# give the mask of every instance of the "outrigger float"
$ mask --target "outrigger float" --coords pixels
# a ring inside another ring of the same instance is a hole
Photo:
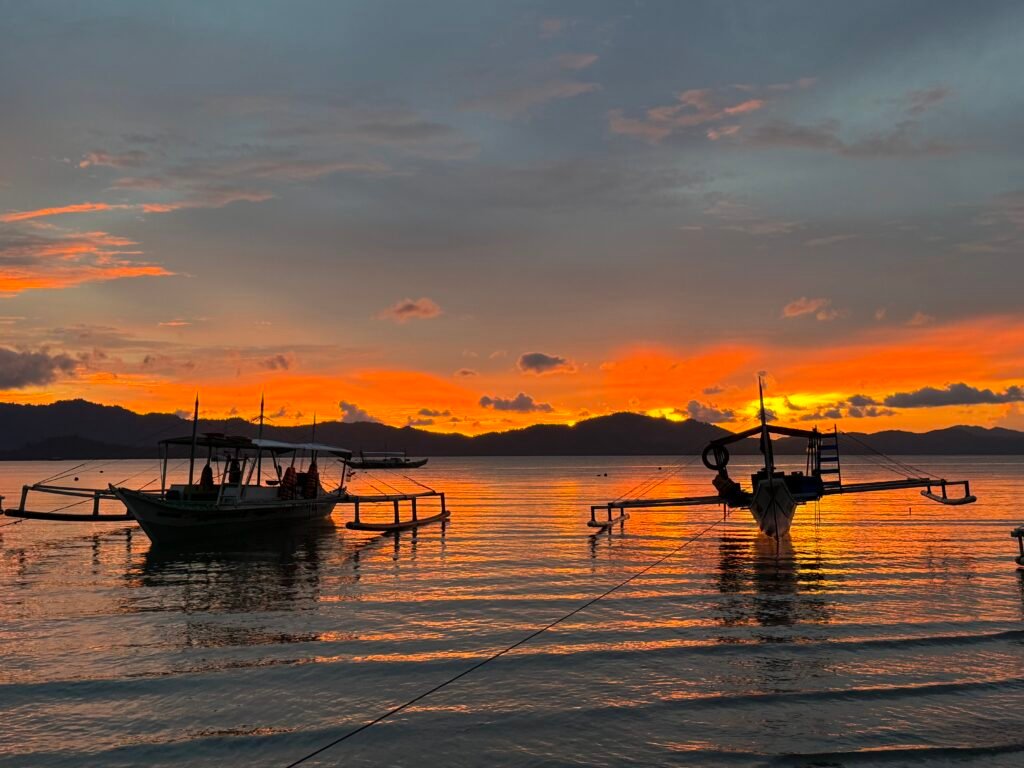
[[[724,510],[745,507],[750,510],[761,531],[778,539],[788,533],[797,507],[830,495],[880,492],[919,488],[926,499],[947,505],[973,504],[977,498],[970,493],[969,481],[907,475],[903,480],[854,483],[843,483],[840,465],[838,431],[834,428],[832,433],[770,425],[767,421],[763,395],[763,384],[759,379],[760,425],[747,430],[710,441],[702,453],[703,465],[717,474],[711,482],[717,492],[713,495],[658,499],[646,498],[627,498],[591,506],[588,526],[605,530],[628,519],[628,509],[701,506],[722,506]],[[760,436],[760,449],[764,456],[764,467],[751,476],[751,489],[747,490],[729,476],[727,469],[730,456],[727,445],[756,436]],[[786,472],[776,470],[771,440],[772,435],[807,439],[805,471]],[[963,487],[963,496],[949,496],[948,489]]]
[[[112,484],[105,488],[82,488],[45,482],[23,486],[18,509],[0,510],[6,516],[28,519],[75,522],[107,522],[136,521],[155,544],[202,542],[215,537],[242,537],[256,529],[300,523],[329,517],[337,506],[351,505],[354,518],[345,524],[348,529],[378,532],[401,531],[449,519],[445,494],[410,479],[419,488],[409,493],[381,480],[383,490],[371,478],[367,482],[378,494],[351,494],[346,487],[352,475],[352,451],[320,443],[294,443],[213,433],[197,434],[198,400],[192,435],[160,441],[160,489],[147,490]],[[187,483],[168,482],[170,454],[189,446],[189,467]],[[34,511],[28,508],[31,493],[80,498],[76,501],[52,511]],[[318,456],[336,459],[342,468],[337,487],[324,489],[317,463]],[[385,522],[366,521],[361,515],[367,506],[387,503],[393,509],[393,518]],[[439,509],[423,516],[420,505],[426,499],[438,499]],[[199,450],[206,452],[198,483],[194,482]],[[66,512],[68,508],[91,501],[91,512]],[[120,502],[124,512],[110,513],[110,502]],[[295,467],[299,456],[308,456],[308,467]],[[402,502],[407,502],[411,517],[402,519]]]

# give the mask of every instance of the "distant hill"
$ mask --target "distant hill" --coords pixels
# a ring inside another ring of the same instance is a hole
[[[411,455],[432,456],[611,455],[662,455],[699,453],[710,440],[730,433],[721,427],[692,420],[678,422],[631,413],[618,413],[584,420],[574,425],[535,425],[527,428],[470,437],[367,422],[348,423],[328,422],[317,425],[316,440],[360,450],[406,450]],[[45,405],[0,404],[0,459],[74,459],[151,457],[157,454],[156,442],[161,438],[190,434],[191,422],[172,414],[138,414],[116,406],[103,406],[80,399]],[[841,451],[847,455],[869,452],[857,439],[886,454],[1024,454],[1024,432],[998,428],[956,426],[924,433],[889,431],[872,434],[854,433],[842,440]],[[200,420],[199,431],[256,436],[256,426],[238,418],[226,420]],[[311,426],[287,427],[266,426],[264,436],[285,441],[308,441],[311,435]],[[804,442],[793,437],[777,441],[776,453],[803,454]],[[759,449],[756,439],[730,447],[733,454],[753,454]]]

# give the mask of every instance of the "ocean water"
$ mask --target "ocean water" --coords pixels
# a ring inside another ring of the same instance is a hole
[[[707,509],[640,511],[613,533],[590,536],[588,505],[621,495],[648,477],[663,496],[711,492],[699,460],[677,469],[673,457],[434,459],[414,476],[447,493],[452,522],[390,537],[347,531],[341,507],[332,521],[276,538],[207,551],[156,551],[134,525],[28,522],[0,527],[0,766],[282,766],[290,764],[566,614],[678,548],[668,559],[527,643],[303,763],[324,766],[784,765],[793,766],[953,765],[1016,766],[1024,764],[1024,590],[1008,529],[1023,522],[1024,457],[917,457],[906,460],[950,478],[968,477],[980,502],[963,508],[932,505],[914,491],[832,498],[799,509],[790,539],[778,544],[759,535],[748,512]],[[0,463],[0,490],[14,506],[20,485],[67,469],[72,463]],[[80,486],[130,479],[139,484],[156,475],[153,462],[134,461],[76,470]],[[866,459],[850,458],[843,463],[847,480],[896,478]]]

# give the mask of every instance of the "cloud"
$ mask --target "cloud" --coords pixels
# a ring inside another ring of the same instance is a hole
[[[914,327],[918,327],[930,324],[935,320],[934,316],[929,315],[921,311],[918,311],[907,321],[907,325]]]
[[[522,372],[540,374],[556,372],[574,372],[575,368],[567,358],[538,352],[522,354],[518,361],[518,367]]]
[[[20,389],[32,386],[44,385],[52,382],[61,374],[69,375],[74,373],[75,361],[65,354],[51,355],[46,352],[17,351],[0,347],[0,390]]]
[[[626,117],[620,108],[608,113],[609,130],[614,134],[630,136],[656,143],[681,130],[725,120],[754,112],[763,108],[766,103],[763,99],[751,98],[724,105],[720,102],[721,98],[710,89],[691,89],[679,93],[674,104],[649,108],[642,118]]]
[[[930,88],[908,92],[903,98],[908,113],[917,117],[943,101],[951,94],[951,90],[945,86],[935,86]]]
[[[694,420],[707,423],[717,423],[730,422],[735,420],[735,411],[731,409],[719,409],[711,405],[701,403],[695,400],[691,400],[688,404],[686,410],[689,417]]]
[[[0,222],[11,223],[41,218],[61,215],[100,212],[134,207],[126,205],[112,205],[104,203],[97,203],[88,202],[75,204],[21,211],[15,211],[0,215]]]
[[[345,423],[368,422],[379,423],[378,419],[372,416],[366,411],[360,408],[355,404],[341,400],[338,405],[342,413],[342,417],[341,421]]]
[[[866,395],[856,394],[847,398],[847,402],[854,407],[864,407],[878,404],[874,398]]]
[[[794,318],[813,314],[818,321],[830,321],[839,316],[840,312],[831,306],[831,300],[823,298],[812,298],[802,297],[784,306],[782,312],[782,318]]]
[[[263,368],[270,370],[288,370],[291,366],[291,362],[289,358],[283,354],[276,354],[261,361],[260,364]]]
[[[857,238],[859,235],[851,234],[839,234],[835,235],[810,239],[804,242],[805,246],[814,248],[827,246]]]
[[[418,412],[418,416],[429,417],[429,418],[446,417],[451,416],[451,410],[439,410],[427,408],[421,408]]]
[[[725,391],[725,387],[718,385],[714,385],[706,387],[702,390],[702,394],[711,395],[720,394]]]
[[[436,317],[442,314],[441,308],[431,299],[425,297],[415,300],[407,298],[378,313],[377,318],[389,320],[401,324],[413,319],[428,319]]]
[[[557,18],[545,18],[540,21],[539,28],[539,33],[541,38],[548,39],[558,36],[567,28],[569,22],[565,19]]]
[[[760,214],[751,206],[724,196],[719,196],[702,212],[706,215],[713,217],[722,221],[721,228],[730,231],[741,232],[745,234],[763,236],[772,236],[788,234],[800,229],[803,225],[797,221],[778,220],[766,218]]]
[[[520,117],[529,113],[532,109],[553,101],[568,99],[598,90],[602,87],[598,83],[559,79],[552,79],[545,82],[498,90],[492,93],[469,100],[462,104],[462,109],[491,112],[504,117]]]
[[[149,154],[140,150],[133,150],[120,153],[111,153],[100,150],[95,150],[85,154],[78,164],[79,168],[86,168],[94,166],[103,166],[117,168],[129,168],[141,166],[146,160]]]
[[[896,412],[891,409],[882,408],[878,408],[874,406],[864,408],[854,406],[847,409],[847,416],[854,418],[871,418],[895,415]]]
[[[32,230],[11,228],[0,233],[0,296],[10,296],[30,290],[66,288],[84,283],[147,276],[165,276],[173,274],[159,266],[137,261],[129,257],[139,255],[135,241],[100,231],[72,233],[51,228]]]
[[[1024,401],[1024,389],[1020,386],[1011,386],[1001,393],[988,389],[979,389],[962,382],[948,385],[945,389],[926,387],[910,392],[898,392],[884,398],[883,405],[895,408],[941,407],[945,406],[991,404],[1003,404]]]
[[[61,215],[104,212],[120,210],[157,214],[197,208],[221,208],[235,202],[262,202],[272,198],[271,194],[259,191],[222,187],[202,190],[175,201],[126,204],[113,204],[89,202],[30,210],[9,212],[5,214],[0,214],[0,223],[14,223]]]
[[[709,128],[706,132],[706,137],[713,141],[716,141],[722,138],[735,135],[739,132],[741,127],[738,125],[729,125],[716,128]]]
[[[806,126],[784,120],[776,120],[758,125],[737,137],[744,145],[765,148],[785,148],[824,151],[851,157],[876,157],[938,155],[950,154],[956,148],[951,145],[933,140],[920,140],[915,136],[917,125],[916,120],[901,120],[892,128],[871,134],[854,141],[846,141],[839,136],[840,126],[837,120],[830,119]]]
[[[579,71],[588,68],[598,61],[599,57],[595,54],[585,53],[570,53],[557,56],[555,60],[558,66],[565,70]]]
[[[461,368],[456,371],[454,375],[461,377],[468,377],[477,376],[478,372],[472,369],[466,368]]]
[[[641,118],[627,117],[620,108],[608,112],[608,127],[613,134],[624,135],[657,143],[673,135],[694,127],[733,121],[727,125],[712,125],[704,131],[707,138],[713,141],[728,137],[736,137],[742,128],[735,120],[762,111],[776,95],[787,91],[800,90],[812,87],[816,82],[816,78],[801,78],[793,82],[771,84],[763,87],[747,84],[736,85],[722,89],[690,89],[677,93],[675,103],[649,108]],[[737,99],[736,90],[743,94]]]
[[[191,322],[180,319],[174,319],[167,321],[162,321],[158,322],[158,326],[163,327],[183,327],[190,326]]]
[[[421,427],[434,425],[435,422],[433,418],[422,418],[414,419],[410,417],[407,419],[406,426],[413,427]]]
[[[514,398],[506,399],[507,398],[482,396],[479,402],[480,406],[486,408],[490,407],[497,411],[509,411],[522,413],[541,412],[553,412],[553,407],[547,403],[538,403],[530,396],[520,391]]]

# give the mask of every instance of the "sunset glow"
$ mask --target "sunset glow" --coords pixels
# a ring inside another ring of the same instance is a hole
[[[977,11],[960,19],[1004,65],[983,80],[970,45],[936,44],[925,32],[894,48],[856,26],[854,11],[838,8],[767,18],[753,28],[675,8],[667,25],[648,7],[628,21],[595,7],[569,20],[508,6],[469,31],[450,8],[427,21],[335,9],[302,41],[278,34],[286,11],[231,19],[232,40],[218,38],[223,10],[181,26],[170,9],[127,6],[117,21],[131,28],[115,50],[104,27],[18,8],[1,34],[16,69],[0,88],[7,120],[0,130],[0,349],[8,362],[0,381],[0,400],[23,404],[80,398],[142,412],[187,411],[197,391],[206,417],[253,416],[262,392],[279,425],[344,418],[470,434],[582,419],[622,411],[743,428],[755,417],[756,374],[765,371],[775,419],[870,432],[896,428],[920,431],[956,424],[1024,428],[1024,318],[1020,298],[1024,215],[1013,79],[1020,43],[1000,14]],[[767,34],[780,54],[721,56]],[[415,68],[395,66],[388,51],[415,50]],[[443,38],[424,48],[416,36],[425,23]],[[59,66],[65,47],[76,45],[73,66]],[[843,75],[830,68],[836,58],[851,62]]]

